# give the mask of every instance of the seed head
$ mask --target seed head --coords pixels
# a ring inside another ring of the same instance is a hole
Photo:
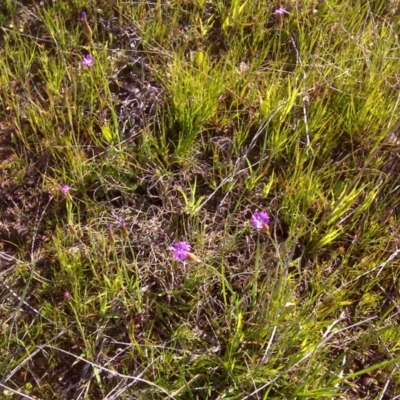
[[[112,224],[109,224],[108,227],[107,231],[108,233],[108,240],[111,245],[113,245],[115,242],[115,237]]]
[[[120,229],[123,236],[123,237],[128,238],[129,236],[129,232],[127,228],[124,220],[121,220],[120,225]]]
[[[92,42],[93,34],[92,29],[91,29],[87,20],[87,17],[86,12],[82,11],[81,14],[81,22],[84,34],[88,38],[90,42]]]

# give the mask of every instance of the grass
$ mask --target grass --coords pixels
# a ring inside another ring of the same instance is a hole
[[[399,1],[293,1],[282,4],[290,14],[277,15],[271,2],[207,0],[136,2],[58,1],[57,7],[28,0],[21,3],[6,1],[0,8],[0,277],[0,385],[3,398],[51,399],[395,399],[400,392],[399,267],[399,166],[398,23],[400,7]],[[172,257],[171,244],[189,241],[198,262],[177,261]],[[269,234],[252,228],[250,218],[257,209],[270,214]],[[84,9],[94,36],[86,35],[78,17]],[[90,54],[96,59],[92,68],[82,65],[83,56]]]

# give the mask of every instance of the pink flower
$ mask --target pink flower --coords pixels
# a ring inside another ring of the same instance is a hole
[[[70,186],[68,185],[64,185],[60,187],[60,191],[65,195],[67,195],[68,194],[70,190]]]
[[[189,253],[191,249],[191,246],[186,242],[181,242],[173,244],[172,249],[174,251],[173,256],[173,258],[180,260],[184,260],[188,258]]]
[[[273,14],[278,15],[290,14],[289,13],[289,12],[283,8],[281,7],[277,9],[273,12]]]
[[[82,63],[84,66],[91,67],[93,66],[95,59],[89,54],[87,54],[87,55],[83,57]]]
[[[262,211],[260,212],[255,212],[252,217],[251,222],[252,226],[258,230],[263,230],[268,231],[268,223],[270,222],[270,218],[268,214],[266,212]]]

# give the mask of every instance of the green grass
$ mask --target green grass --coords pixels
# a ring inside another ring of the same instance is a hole
[[[400,394],[399,265],[399,123],[398,66],[400,45],[397,34],[400,11],[399,1],[285,1],[289,14],[277,17],[270,2],[212,0],[109,2],[59,1],[56,6],[26,0],[23,5],[7,1],[0,8],[0,386],[2,398],[52,399],[388,399]],[[171,244],[187,240],[199,262],[182,262],[172,259]],[[265,210],[271,217],[268,234],[255,230],[249,221],[256,210]],[[93,34],[93,44],[84,35],[78,16],[85,9]],[[92,68],[82,65],[82,58],[89,53],[96,59]],[[71,186],[68,195],[61,192],[63,184]]]

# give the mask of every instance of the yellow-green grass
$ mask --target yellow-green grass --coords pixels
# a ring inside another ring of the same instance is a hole
[[[287,1],[277,5],[267,1],[77,1],[60,1],[54,4],[26,1],[22,4],[6,1],[0,8],[0,280],[0,385],[2,398],[67,399],[376,399],[393,398],[400,393],[399,266],[399,84],[399,1]],[[183,262],[173,258],[172,243],[188,241],[198,262]],[[258,231],[250,224],[252,214],[260,209],[270,214],[269,232]],[[93,36],[86,34],[79,15],[85,10]],[[81,64],[88,53],[96,59],[92,67]],[[274,13],[280,5],[289,13]]]

